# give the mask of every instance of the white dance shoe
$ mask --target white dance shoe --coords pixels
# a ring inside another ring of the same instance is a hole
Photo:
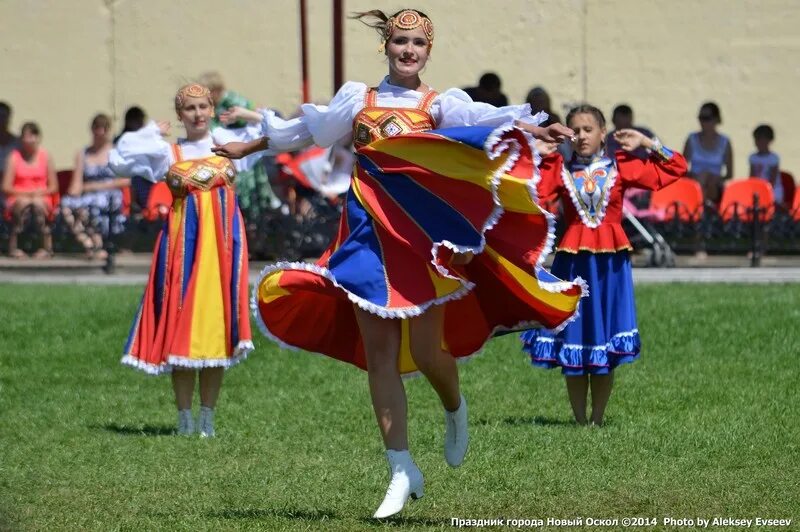
[[[195,426],[193,418],[191,409],[187,409],[183,410],[178,410],[178,420],[177,431],[179,435],[192,435],[195,431]]]
[[[424,483],[422,473],[413,461],[408,451],[387,450],[386,455],[389,463],[391,474],[391,480],[384,499],[380,506],[372,517],[379,519],[386,518],[398,513],[402,510],[409,497],[415,500],[423,497]]]
[[[214,423],[214,409],[206,407],[201,407],[200,411],[200,415],[198,419],[199,430],[201,438],[210,438],[215,436]]]
[[[461,465],[464,459],[468,446],[468,441],[467,404],[465,398],[461,394],[459,408],[452,412],[445,410],[445,419],[446,427],[444,449],[444,455],[447,462],[451,467],[457,467]]]

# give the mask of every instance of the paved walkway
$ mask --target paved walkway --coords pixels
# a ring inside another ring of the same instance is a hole
[[[0,283],[47,284],[128,285],[142,285],[146,282],[150,259],[150,254],[128,254],[118,256],[116,273],[107,276],[101,269],[102,264],[88,262],[78,256],[64,256],[45,261],[21,261],[0,257]],[[634,267],[634,279],[636,283],[671,283],[675,282],[690,283],[800,283],[800,257],[765,257],[760,268],[751,268],[746,257],[710,257],[707,261],[695,262],[693,258],[680,258],[676,268],[656,268]],[[263,266],[264,262],[250,262],[251,283]]]

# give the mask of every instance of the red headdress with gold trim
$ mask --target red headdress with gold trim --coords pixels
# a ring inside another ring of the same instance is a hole
[[[405,30],[411,30],[422,27],[428,41],[428,50],[432,47],[434,35],[434,30],[432,22],[428,17],[423,15],[415,10],[410,9],[406,9],[391,17],[387,21],[384,28],[383,33],[384,38],[382,48],[388,42],[392,34],[396,29]]]
[[[175,108],[177,112],[179,112],[187,98],[207,98],[213,108],[214,104],[210,91],[206,86],[195,83],[185,85],[178,90],[175,96]]]

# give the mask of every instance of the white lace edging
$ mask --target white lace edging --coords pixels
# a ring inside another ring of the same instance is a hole
[[[254,286],[251,297],[251,308],[258,319],[258,289],[262,281],[270,274],[279,270],[296,270],[314,273],[327,279],[335,286],[346,294],[349,300],[363,310],[387,319],[404,319],[422,315],[430,306],[441,304],[464,297],[474,287],[474,283],[460,278],[452,277],[462,282],[462,287],[447,295],[433,299],[420,305],[391,309],[371,302],[353,293],[337,282],[331,271],[327,268],[311,263],[282,261],[266,265],[259,274],[258,280]]]
[[[639,332],[638,328],[630,330],[617,333],[612,336],[607,343],[598,345],[592,345],[576,344],[562,343],[560,348],[599,351],[611,351],[613,341],[618,338],[639,336]],[[531,343],[550,343],[554,344],[559,339],[548,337],[537,336]]]
[[[576,344],[562,343],[560,347],[572,349],[585,349],[598,350],[603,349],[607,350],[610,348],[611,340],[605,344],[595,345]],[[623,337],[631,337],[639,335],[639,330],[637,328],[630,330],[617,333],[612,336],[610,340]],[[537,337],[534,341],[536,342],[553,343],[557,340],[556,338],[544,337]]]
[[[242,340],[237,344],[232,357],[223,359],[189,359],[183,356],[171,354],[167,356],[167,362],[160,364],[153,364],[145,362],[131,355],[122,356],[121,363],[143,371],[148,374],[155,375],[170,373],[175,369],[200,369],[216,367],[221,367],[227,369],[246,359],[250,352],[254,351],[254,344],[249,340]]]

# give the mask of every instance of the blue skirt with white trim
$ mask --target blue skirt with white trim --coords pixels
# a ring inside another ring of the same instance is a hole
[[[561,252],[556,254],[551,270],[554,275],[563,279],[583,278],[589,286],[589,296],[581,299],[578,317],[557,334],[541,330],[530,330],[522,333],[523,350],[530,355],[533,365],[545,368],[561,367],[563,375],[576,376],[591,374],[608,374],[620,364],[629,363],[638,358],[640,350],[640,340],[637,326],[631,266],[628,252],[596,253],[582,251],[577,254]]]

